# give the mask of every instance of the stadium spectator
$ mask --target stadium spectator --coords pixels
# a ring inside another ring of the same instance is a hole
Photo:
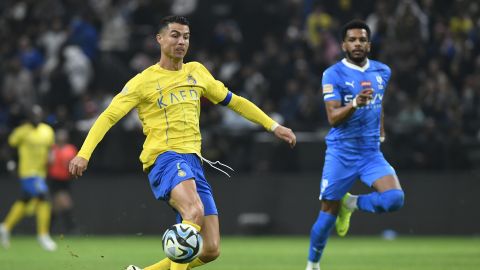
[[[207,34],[195,40],[196,46],[191,49],[191,58],[202,59],[207,68],[217,77],[221,71],[229,78],[224,82],[243,95],[249,86],[243,82],[244,71],[254,69],[264,77],[266,84],[262,84],[262,94],[255,94],[255,104],[263,104],[270,100],[276,108],[281,108],[286,95],[285,87],[287,80],[296,79],[298,66],[311,70],[309,81],[301,81],[298,95],[303,96],[304,89],[317,89],[320,73],[339,58],[338,26],[355,17],[365,18],[372,29],[372,45],[378,49],[372,52],[372,57],[389,64],[394,72],[389,85],[406,95],[408,103],[418,103],[426,119],[432,119],[437,127],[442,126],[442,118],[430,114],[429,99],[423,99],[430,62],[434,60],[457,96],[450,108],[461,114],[463,123],[459,127],[466,138],[468,152],[474,151],[480,144],[479,138],[480,124],[472,114],[472,110],[462,108],[468,103],[463,97],[465,87],[473,90],[464,93],[476,93],[479,86],[470,82],[475,75],[480,46],[478,1],[471,0],[441,1],[385,1],[381,0],[363,1],[341,1],[322,6],[320,1],[309,0],[303,1],[290,0],[286,1],[214,1],[197,1],[191,14],[198,31]],[[10,85],[2,88],[0,100],[4,134],[0,136],[5,142],[6,136],[16,125],[18,108],[27,107],[32,103],[40,103],[50,114],[54,114],[57,106],[52,104],[78,91],[99,101],[122,88],[120,83],[155,62],[156,42],[151,37],[155,30],[153,25],[174,6],[173,1],[84,1],[4,1],[0,7],[0,53],[0,85]],[[80,46],[83,58],[89,59],[86,66],[83,60],[71,68],[81,65],[82,71],[76,77],[68,75],[68,81],[65,85],[66,69],[58,67],[53,75],[47,73],[54,69],[52,59],[62,57],[63,47],[73,45]],[[206,131],[215,128],[224,115],[218,107],[206,105],[201,121]],[[84,117],[81,112],[83,97],[79,96],[67,101],[69,121],[76,122]],[[18,61],[27,48],[30,52],[27,63],[37,68],[33,72],[23,66],[13,73],[12,61]],[[396,107],[403,95],[397,95],[392,93],[385,114],[394,119],[399,111],[389,108]],[[311,132],[328,128],[325,119],[316,119]],[[389,144],[393,145],[402,144],[395,130],[391,130]],[[299,118],[293,121],[300,126],[309,126],[311,119]],[[400,161],[408,161],[409,154],[396,153]],[[74,128],[71,135],[75,143],[81,132]],[[476,155],[467,155],[473,163],[479,161]],[[323,19],[312,19],[319,17],[317,6],[321,7]],[[113,170],[123,170],[125,166],[108,167]],[[444,164],[436,164],[434,169],[445,169]],[[454,134],[444,132],[445,141]],[[258,25],[268,26],[265,31],[257,29]],[[235,62],[225,58],[235,54]],[[141,139],[141,131],[131,134]],[[51,86],[61,95],[53,95]],[[452,162],[451,157],[447,157],[444,162]],[[399,168],[408,163],[398,162]],[[424,168],[413,165],[409,169]],[[77,83],[73,89],[70,80]],[[249,143],[243,147],[256,147]],[[232,75],[225,71],[237,71]],[[214,143],[208,147],[218,147]],[[290,115],[281,115],[290,119]]]

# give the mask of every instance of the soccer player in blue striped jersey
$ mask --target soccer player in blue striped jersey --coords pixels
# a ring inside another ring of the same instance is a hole
[[[203,248],[199,257],[187,264],[176,263],[166,258],[152,265],[145,267],[144,270],[184,270],[203,265],[216,259],[220,252],[220,238],[218,214],[211,187],[205,177],[202,166],[202,161],[209,161],[201,157],[201,136],[199,124],[201,97],[205,97],[215,104],[226,106],[247,119],[262,126],[278,138],[288,143],[292,148],[297,141],[292,130],[278,124],[251,102],[230,92],[223,83],[215,79],[201,63],[196,62],[182,63],[188,50],[190,39],[190,29],[188,20],[181,16],[169,16],[162,19],[156,39],[161,49],[159,62],[149,67],[129,81],[122,90],[114,98],[109,106],[96,120],[78,154],[70,163],[69,170],[73,176],[81,176],[86,169],[90,158],[95,148],[110,128],[132,109],[136,107],[146,138],[140,158],[144,171],[148,173],[149,183],[156,199],[167,201],[177,212],[181,221],[195,227],[203,236]],[[141,268],[131,265],[126,270],[136,270]]]
[[[370,48],[370,28],[362,21],[355,20],[348,23],[342,28],[342,49],[346,57],[330,67],[323,73],[322,86],[328,121],[332,127],[326,138],[327,147],[320,189],[321,210],[311,230],[311,239],[307,266],[306,270],[319,270],[321,257],[330,233],[334,226],[339,236],[345,236],[348,230],[352,212],[357,209],[362,211],[374,213],[383,213],[398,210],[403,206],[404,195],[395,171],[391,165],[387,162],[380,150],[380,143],[385,140],[385,132],[383,126],[383,117],[382,102],[391,73],[390,69],[387,65],[367,58]],[[358,178],[365,184],[375,189],[372,193],[356,196],[349,194],[349,190]]]

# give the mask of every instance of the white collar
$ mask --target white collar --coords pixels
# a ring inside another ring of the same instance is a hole
[[[342,58],[342,63],[348,67],[359,71],[364,72],[369,68],[369,63],[370,63],[368,58],[365,60],[367,60],[365,65],[361,67],[353,64],[349,62],[348,62],[346,58],[344,58],[343,60]]]

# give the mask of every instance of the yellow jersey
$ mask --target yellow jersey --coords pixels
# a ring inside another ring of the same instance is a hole
[[[270,130],[276,123],[255,105],[249,101],[228,91],[222,82],[216,80],[204,66],[197,62],[190,62],[182,65],[182,70],[174,71],[163,69],[157,64],[151,66],[127,82],[121,92],[115,96],[105,111],[101,114],[92,127],[78,155],[88,160],[97,145],[112,126],[132,109],[136,108],[143,127],[143,132],[146,137],[140,157],[144,170],[152,165],[159,154],[168,151],[174,151],[178,153],[193,153],[201,155],[201,135],[199,126],[200,112],[200,97],[205,97],[215,104],[220,103],[227,106],[246,118],[261,125]]]
[[[18,171],[20,178],[37,177],[45,178],[47,169],[48,159],[51,147],[54,143],[55,137],[53,129],[48,124],[41,123],[35,127],[35,126],[30,123],[26,123],[14,129],[8,139],[9,145],[18,149],[19,162]]]

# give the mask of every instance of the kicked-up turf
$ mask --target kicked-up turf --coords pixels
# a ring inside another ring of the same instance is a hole
[[[324,254],[321,266],[322,270],[480,270],[480,237],[400,237],[394,240],[385,240],[379,237],[349,237],[343,238],[331,237]],[[12,245],[8,250],[0,249],[0,270],[121,270],[130,263],[143,267],[164,258],[160,236],[96,236],[54,237],[60,247],[54,252],[43,251],[33,236],[12,236]],[[309,241],[307,237],[272,237],[222,237],[222,254],[219,259],[197,269],[214,270],[305,270]]]

